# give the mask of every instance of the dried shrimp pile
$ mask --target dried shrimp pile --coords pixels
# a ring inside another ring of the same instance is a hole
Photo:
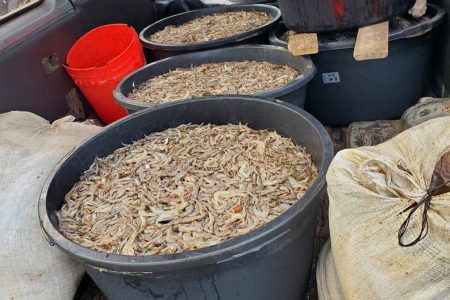
[[[105,252],[126,255],[145,255],[170,254],[209,246],[249,232],[272,220],[287,210],[303,196],[318,175],[310,155],[304,148],[295,145],[290,139],[282,137],[273,131],[255,130],[243,125],[181,125],[149,136],[117,150],[106,158],[98,158],[66,196],[64,205],[58,214],[61,232],[71,240],[86,247]]]
[[[301,74],[295,69],[289,66],[273,64],[268,62],[248,61],[240,62],[228,62],[204,64],[188,68],[178,68],[161,75],[156,76],[143,83],[133,90],[127,97],[133,100],[143,102],[149,102],[157,104],[185,99],[215,95],[234,94],[241,94],[248,95],[280,87],[298,78]]]
[[[182,44],[204,42],[228,37],[252,30],[262,26],[272,20],[272,16],[264,12],[250,11],[235,11],[215,14],[197,18],[193,20],[180,25],[168,25],[161,30],[146,37],[151,41],[166,44]]]

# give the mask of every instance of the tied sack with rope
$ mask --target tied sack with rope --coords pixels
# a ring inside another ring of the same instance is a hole
[[[450,123],[450,116],[429,121],[405,131],[392,139],[378,146],[344,150],[338,153],[331,165],[327,174],[328,190],[330,204],[329,217],[333,258],[341,292],[345,299],[444,299],[450,295]]]

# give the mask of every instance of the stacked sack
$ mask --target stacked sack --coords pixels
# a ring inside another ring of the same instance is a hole
[[[360,122],[353,122],[345,131],[345,148],[354,148],[364,146],[372,146],[388,140],[402,131],[410,128],[432,119],[446,116],[450,116],[450,98],[438,98],[424,97],[419,100],[418,103],[412,106],[403,113],[401,120],[383,120]]]

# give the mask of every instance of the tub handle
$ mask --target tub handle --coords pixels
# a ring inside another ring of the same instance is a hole
[[[261,244],[256,247],[250,249],[250,250],[233,255],[231,257],[218,261],[217,260],[217,264],[223,263],[252,253],[260,251],[261,249],[277,240],[290,233],[291,231],[291,229],[287,229],[287,230],[283,232],[268,240]]]
[[[49,244],[49,245],[53,247],[54,245],[55,247],[55,244],[52,239],[48,236],[44,229],[42,225],[42,222],[40,222],[40,226],[41,232],[43,236]]]

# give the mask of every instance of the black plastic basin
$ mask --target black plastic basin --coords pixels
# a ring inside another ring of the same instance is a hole
[[[188,52],[225,47],[241,44],[258,43],[267,43],[268,33],[279,21],[281,17],[281,11],[276,7],[271,5],[259,4],[251,5],[236,5],[222,6],[207,8],[185,12],[165,18],[154,23],[142,30],[139,35],[142,43],[145,47],[151,50],[151,60],[157,60]],[[255,11],[268,13],[272,16],[272,20],[262,26],[255,29],[232,36],[215,40],[196,43],[182,44],[167,44],[150,41],[147,37],[169,25],[179,25],[203,16],[232,11]]]
[[[298,107],[282,102],[247,96],[228,96],[186,101],[140,111],[112,124],[77,148],[60,163],[48,178],[39,201],[39,216],[42,227],[49,241],[85,265],[89,274],[108,299],[249,299],[262,300],[285,299],[300,299],[306,290],[312,259],[318,206],[325,187],[325,175],[333,154],[331,141],[324,127],[310,115]],[[65,195],[78,180],[83,171],[87,170],[96,157],[104,157],[120,147],[155,132],[187,123],[246,124],[255,129],[270,129],[292,138],[295,143],[307,147],[319,171],[317,179],[305,195],[288,210],[276,219],[252,232],[210,247],[169,255],[143,256],[126,256],[103,253],[77,245],[63,236],[58,230],[58,221],[56,213],[62,206]]]
[[[300,72],[302,76],[279,88],[274,89],[257,93],[254,95],[270,98],[274,98],[288,102],[303,108],[304,107],[307,85],[312,79],[316,72],[315,66],[310,59],[299,56],[294,56],[284,48],[266,45],[247,45],[185,54],[169,58],[149,64],[129,75],[121,81],[113,92],[113,95],[117,102],[131,113],[149,107],[155,106],[155,104],[143,102],[139,102],[128,98],[129,93],[137,86],[149,79],[177,68],[186,68],[207,63],[211,63],[231,61],[264,61],[281,65],[289,65]]]

